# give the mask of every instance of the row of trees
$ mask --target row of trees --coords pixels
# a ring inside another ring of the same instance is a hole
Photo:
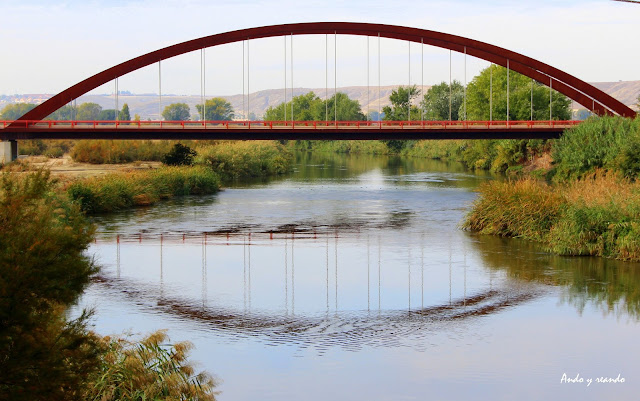
[[[56,111],[46,118],[46,120],[64,120],[97,121],[112,121],[116,119],[116,109],[103,109],[99,104],[88,102],[77,106],[66,105]],[[10,104],[4,107],[0,113],[0,120],[13,120],[17,119],[37,106],[34,104],[24,104]],[[128,104],[126,102],[118,113],[118,120],[123,121],[130,121],[131,118]],[[139,120],[139,116],[136,116]]]
[[[422,97],[419,102],[415,101],[423,94],[416,86],[400,86],[390,94],[391,106],[384,106],[382,119],[390,121],[421,120],[527,120],[570,119],[571,113],[569,107],[571,102],[568,98],[525,76],[493,64],[484,70],[470,82],[466,89],[459,81],[453,81],[450,85],[445,82],[432,86]],[[363,120],[367,118],[361,110],[358,101],[350,99],[345,93],[338,93],[325,101],[312,92],[294,97],[291,101],[270,107],[265,111],[264,120],[271,121],[293,120],[302,121],[318,121],[333,120],[348,121]],[[112,109],[103,110],[97,103],[84,103],[79,106],[64,106],[47,118],[57,120],[116,120],[116,111]],[[205,100],[205,107],[201,104],[195,105],[200,119],[213,120],[232,120],[235,115],[232,105],[220,96]],[[162,117],[168,121],[185,121],[192,118],[189,105],[185,103],[174,103],[163,108]],[[30,104],[7,105],[0,113],[0,119],[7,120],[16,119],[34,107]],[[118,115],[118,120],[125,121],[131,120],[129,108],[126,102]],[[368,118],[380,118],[375,111]]]
[[[322,99],[313,92],[294,97],[291,101],[267,109],[264,116],[264,121],[282,121],[286,120],[307,121],[332,121],[336,119],[340,121],[358,121],[365,120],[365,116],[362,112],[358,101],[350,99],[345,93],[339,92],[330,98],[325,100]]]
[[[204,114],[206,120],[211,121],[221,121],[232,120],[235,114],[232,105],[225,99],[218,97],[205,100],[205,107],[201,104],[197,104],[196,108],[199,114],[199,118],[202,119]],[[190,108],[188,104],[184,103],[174,103],[165,107],[162,113],[162,117],[167,121],[186,121],[191,119]]]
[[[570,99],[531,79],[525,76],[498,66],[493,65],[483,70],[470,82],[466,89],[466,103],[465,99],[465,87],[458,81],[453,81],[450,85],[445,82],[432,86],[424,95],[418,106],[414,100],[420,96],[420,91],[416,86],[400,87],[392,92],[390,97],[391,105],[383,108],[384,120],[395,121],[407,120],[410,112],[411,120],[481,120],[506,120],[508,115],[508,120],[546,120],[550,119],[567,120],[571,118]],[[507,92],[507,80],[509,89]]]

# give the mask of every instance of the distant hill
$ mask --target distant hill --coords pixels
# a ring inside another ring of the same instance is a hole
[[[389,95],[399,85],[380,86],[380,94],[377,86],[370,86],[367,97],[367,86],[353,86],[336,88],[340,92],[344,92],[352,99],[359,101],[364,112],[376,110],[390,104]],[[121,94],[119,98],[120,108],[125,103],[129,104],[131,115],[138,114],[144,119],[159,119],[159,96],[154,94],[129,95]],[[592,84],[627,105],[637,110],[636,104],[640,93],[640,80],[636,81],[600,82]],[[268,107],[282,103],[285,99],[284,89],[271,89],[251,93],[248,100],[250,108],[249,112],[254,114],[257,119],[261,118]],[[182,102],[190,106],[192,116],[197,114],[195,105],[201,103],[200,95],[181,96],[173,95],[162,95],[162,108],[172,103]],[[115,107],[114,95],[110,95],[91,95],[81,96],[78,100],[78,104],[86,102],[94,102],[100,105],[105,109],[111,109]],[[0,96],[0,108],[7,103],[28,102],[32,101],[39,103],[52,95],[40,95],[31,95]],[[237,117],[241,117],[243,106],[243,98],[241,94],[227,96],[221,96],[231,103],[236,113]],[[294,88],[293,95],[298,96],[312,91],[323,99],[325,95],[325,88]],[[574,102],[572,107],[575,111],[584,107]],[[291,99],[291,89],[287,89],[287,100]],[[330,98],[333,94],[333,89],[329,88],[327,93]],[[425,86],[425,92],[431,86]],[[208,94],[208,98],[216,95]]]

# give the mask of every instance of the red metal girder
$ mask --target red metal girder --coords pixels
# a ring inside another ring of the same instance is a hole
[[[80,82],[56,95],[24,115],[19,120],[41,120],[72,100],[116,78],[159,61],[204,48],[251,39],[291,35],[326,34],[346,34],[390,38],[430,44],[460,52],[466,47],[467,53],[502,65],[506,64],[506,58],[517,67],[519,72],[546,84],[544,74],[552,78],[554,89],[592,110],[590,103],[593,98],[598,105],[593,111],[604,115],[608,109],[624,117],[635,117],[636,113],[624,104],[589,84],[567,73],[542,62],[512,51],[480,41],[444,33],[414,28],[390,25],[346,22],[317,22],[276,25],[238,30],[204,37],[184,42],[148,53],[114,66]],[[585,101],[585,96],[592,99]]]

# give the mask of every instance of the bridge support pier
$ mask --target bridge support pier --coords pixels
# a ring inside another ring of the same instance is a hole
[[[0,164],[9,163],[17,159],[18,155],[18,147],[17,140],[9,140],[5,141],[0,141]]]

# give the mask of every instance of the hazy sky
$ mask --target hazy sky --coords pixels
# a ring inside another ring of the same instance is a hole
[[[263,1],[171,0],[67,0],[0,0],[0,94],[27,93],[56,93],[102,70],[147,52],[193,38],[244,28],[283,23],[322,21],[346,21],[380,23],[410,26],[450,33],[488,42],[541,60],[588,81],[640,80],[640,54],[637,43],[640,5],[601,0],[563,1],[479,1],[351,0],[347,1],[289,0]],[[242,93],[242,44],[232,44],[206,50],[206,95]],[[250,91],[280,87],[284,85],[284,43],[282,38],[251,40]],[[382,39],[382,84],[422,83],[420,45],[412,44],[410,67],[408,43]],[[294,37],[294,87],[325,87],[325,38],[321,36]],[[365,38],[338,36],[338,86],[367,84],[367,42]],[[200,94],[200,52],[163,61],[162,93]],[[448,50],[424,47],[424,80],[426,85],[448,79]],[[119,78],[119,89],[138,93],[158,91],[158,65]],[[370,84],[377,84],[377,41],[370,39]],[[464,81],[464,56],[453,54],[453,77]],[[466,73],[468,80],[488,63],[468,57]],[[329,82],[333,84],[333,43],[330,39]],[[113,91],[113,83],[97,89],[94,93],[109,93]]]

